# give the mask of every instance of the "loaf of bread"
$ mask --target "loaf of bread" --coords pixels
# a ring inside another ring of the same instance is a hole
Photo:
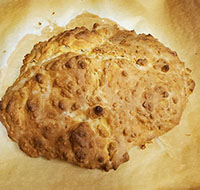
[[[85,27],[78,27],[63,32],[43,42],[36,44],[30,54],[26,55],[19,76],[12,86],[8,88],[0,103],[0,120],[6,127],[9,137],[18,144],[21,150],[31,157],[43,156],[48,159],[59,158],[86,168],[98,168],[106,170],[115,169],[122,163],[129,160],[128,150],[136,145],[142,148],[154,138],[160,136],[176,126],[179,122],[189,96],[193,91],[195,84],[190,75],[190,71],[179,59],[176,53],[163,45],[151,35],[137,34],[133,31],[123,30],[116,25],[95,23],[90,31]]]

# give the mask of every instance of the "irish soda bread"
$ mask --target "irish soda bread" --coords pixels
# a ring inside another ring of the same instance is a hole
[[[128,150],[132,147],[137,145],[142,148],[154,138],[167,132],[178,124],[187,101],[195,86],[194,82],[190,77],[190,72],[179,59],[176,53],[165,47],[150,35],[141,34],[137,35],[134,31],[120,30],[117,25],[101,24],[94,24],[93,29],[89,30],[84,27],[78,27],[72,30],[67,30],[46,41],[36,44],[30,54],[26,55],[21,70],[20,75],[12,86],[8,88],[0,103],[0,119],[7,129],[9,137],[18,144],[21,150],[31,157],[37,157],[42,156],[48,159],[58,158],[88,168],[99,168],[104,170],[115,169],[121,164],[129,160]]]

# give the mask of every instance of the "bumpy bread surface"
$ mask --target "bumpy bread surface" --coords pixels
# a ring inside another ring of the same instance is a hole
[[[21,150],[31,157],[37,157],[42,156],[48,159],[59,158],[86,168],[98,168],[106,170],[115,169],[121,164],[129,160],[128,150],[132,147],[137,145],[143,147],[154,138],[167,132],[179,123],[180,119],[188,98],[194,88],[194,82],[190,77],[190,70],[185,68],[184,63],[180,61],[176,53],[167,48],[150,35],[141,34],[137,35],[134,31],[121,30],[115,25],[101,24],[103,25],[94,24],[93,29],[89,30],[84,27],[78,27],[72,30],[68,30],[46,41],[36,44],[30,54],[25,57],[20,75],[12,86],[7,89],[6,93],[0,102],[0,119],[7,129],[9,137],[18,144]]]

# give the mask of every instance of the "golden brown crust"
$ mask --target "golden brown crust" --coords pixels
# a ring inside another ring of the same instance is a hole
[[[48,159],[57,158],[67,160],[82,167],[93,168],[100,168],[105,170],[116,169],[122,163],[129,159],[128,150],[133,146],[138,145],[142,147],[152,139],[165,133],[178,124],[187,101],[189,94],[194,90],[194,82],[190,77],[189,70],[184,68],[184,63],[180,61],[175,52],[165,47],[150,35],[137,34],[133,31],[121,30],[115,25],[95,25],[91,31],[84,27],[66,31],[46,41],[36,44],[30,54],[25,57],[19,78],[15,82],[6,92],[0,103],[0,119],[7,129],[9,137],[13,139],[26,154],[33,157],[43,156]]]

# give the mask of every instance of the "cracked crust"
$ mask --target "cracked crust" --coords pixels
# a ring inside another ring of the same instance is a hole
[[[129,160],[128,150],[132,147],[137,145],[142,148],[154,138],[167,132],[178,124],[187,101],[194,88],[195,84],[190,77],[190,70],[185,68],[184,63],[180,61],[176,53],[165,47],[150,35],[137,35],[134,31],[120,30],[116,25],[100,24],[95,24],[92,30],[82,27],[78,27],[72,30],[68,30],[44,42],[36,44],[30,54],[26,55],[19,77],[12,86],[8,88],[0,103],[0,119],[7,129],[9,137],[14,141],[18,143],[21,150],[31,157],[37,157],[42,156],[48,159],[59,158],[86,168],[98,168],[106,170],[115,169],[121,164]]]

